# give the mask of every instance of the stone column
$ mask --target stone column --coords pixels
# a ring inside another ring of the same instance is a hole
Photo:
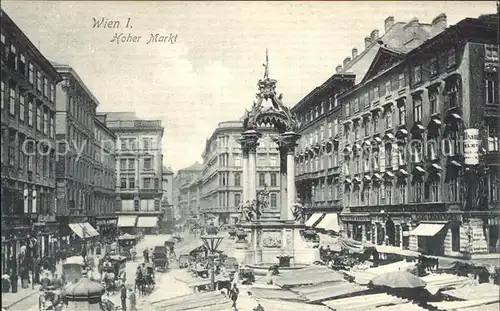
[[[248,150],[245,139],[244,137],[243,137],[239,139],[239,143],[241,144],[242,154],[242,172],[241,185],[243,189],[242,203],[245,204],[247,203],[249,190],[248,187],[248,173],[249,165],[248,167],[249,157]]]
[[[248,182],[248,192],[247,201],[253,202],[252,201],[256,200],[256,155],[258,144],[258,139],[263,135],[253,130],[250,130],[243,133],[243,135],[248,152],[248,176],[247,174]]]
[[[139,173],[140,167],[139,169],[140,163],[140,157],[138,154],[135,158],[135,188],[138,189],[140,188]]]
[[[293,216],[292,214],[291,207],[296,201],[295,171],[295,148],[297,144],[296,142],[300,137],[300,135],[293,132],[287,132],[281,135],[281,140],[283,145],[286,149],[287,153],[286,159],[287,175],[286,182],[287,180],[287,202],[286,206],[282,206],[281,211],[281,215],[283,220],[293,220]]]

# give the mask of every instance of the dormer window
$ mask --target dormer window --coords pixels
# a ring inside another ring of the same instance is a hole
[[[392,93],[391,82],[390,80],[389,80],[385,82],[385,90],[386,96],[391,94]]]
[[[438,74],[438,58],[439,57],[435,56],[430,59],[430,67],[429,65],[430,75],[433,76],[434,76]]]
[[[405,75],[406,74],[403,73],[399,74],[398,80],[399,88],[401,89],[407,86],[406,85]]]
[[[456,50],[454,47],[447,51],[447,66],[448,68],[456,64]]]
[[[422,76],[421,67],[422,66],[418,65],[413,68],[413,75],[414,83],[416,84],[422,82]]]

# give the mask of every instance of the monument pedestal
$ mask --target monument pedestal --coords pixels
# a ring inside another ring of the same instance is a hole
[[[305,229],[304,224],[297,224],[292,221],[276,220],[265,221],[261,220],[237,225],[242,229],[250,233],[251,239],[247,249],[235,248],[235,257],[241,262],[247,265],[252,265],[271,266],[279,263],[279,257],[290,256],[290,267],[299,266],[307,266],[319,260],[319,250],[310,246],[301,235],[301,231]]]

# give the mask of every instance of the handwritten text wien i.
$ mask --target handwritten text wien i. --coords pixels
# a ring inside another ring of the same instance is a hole
[[[137,43],[146,42],[146,44],[162,43],[166,43],[175,44],[178,38],[178,34],[170,33],[166,34],[154,33],[150,33],[144,40],[142,35],[135,35],[131,33],[121,32],[116,32],[110,41],[112,43],[120,44],[121,43]],[[132,25],[131,18],[127,18],[126,20],[122,21],[116,20],[112,20],[105,18],[93,18],[93,28],[104,28],[119,29],[124,28],[133,29]]]

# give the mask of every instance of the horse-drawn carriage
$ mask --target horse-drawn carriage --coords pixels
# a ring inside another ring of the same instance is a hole
[[[135,260],[136,250],[135,252],[135,247],[137,243],[138,237],[134,235],[126,234],[125,234],[118,237],[118,242],[119,254],[125,257],[130,260]]]
[[[168,249],[168,254],[169,252],[170,257],[175,257],[175,248],[176,240],[173,238],[170,239],[164,242],[164,246]]]
[[[64,285],[61,279],[55,279],[53,272],[52,274],[46,269],[45,272],[42,276],[40,280],[41,286],[39,298],[39,311],[52,310],[61,310],[63,301],[63,294],[62,289]]]
[[[106,256],[102,261],[101,265],[99,266],[99,270],[101,274],[101,279],[104,284],[107,291],[113,293],[119,288],[120,282],[125,281],[125,273],[126,257],[120,256]]]
[[[179,256],[178,263],[178,267],[181,268],[185,268],[189,267],[190,261],[190,255],[188,254],[182,254]]]
[[[154,274],[155,270],[154,265],[150,264],[146,264],[143,271],[141,268],[142,273],[136,275],[136,287],[138,287],[140,292],[144,295],[145,294],[150,293],[154,290],[155,284],[155,276]]]
[[[155,246],[153,254],[153,264],[154,270],[163,272],[164,271],[168,269],[168,254],[167,247],[163,246]]]

